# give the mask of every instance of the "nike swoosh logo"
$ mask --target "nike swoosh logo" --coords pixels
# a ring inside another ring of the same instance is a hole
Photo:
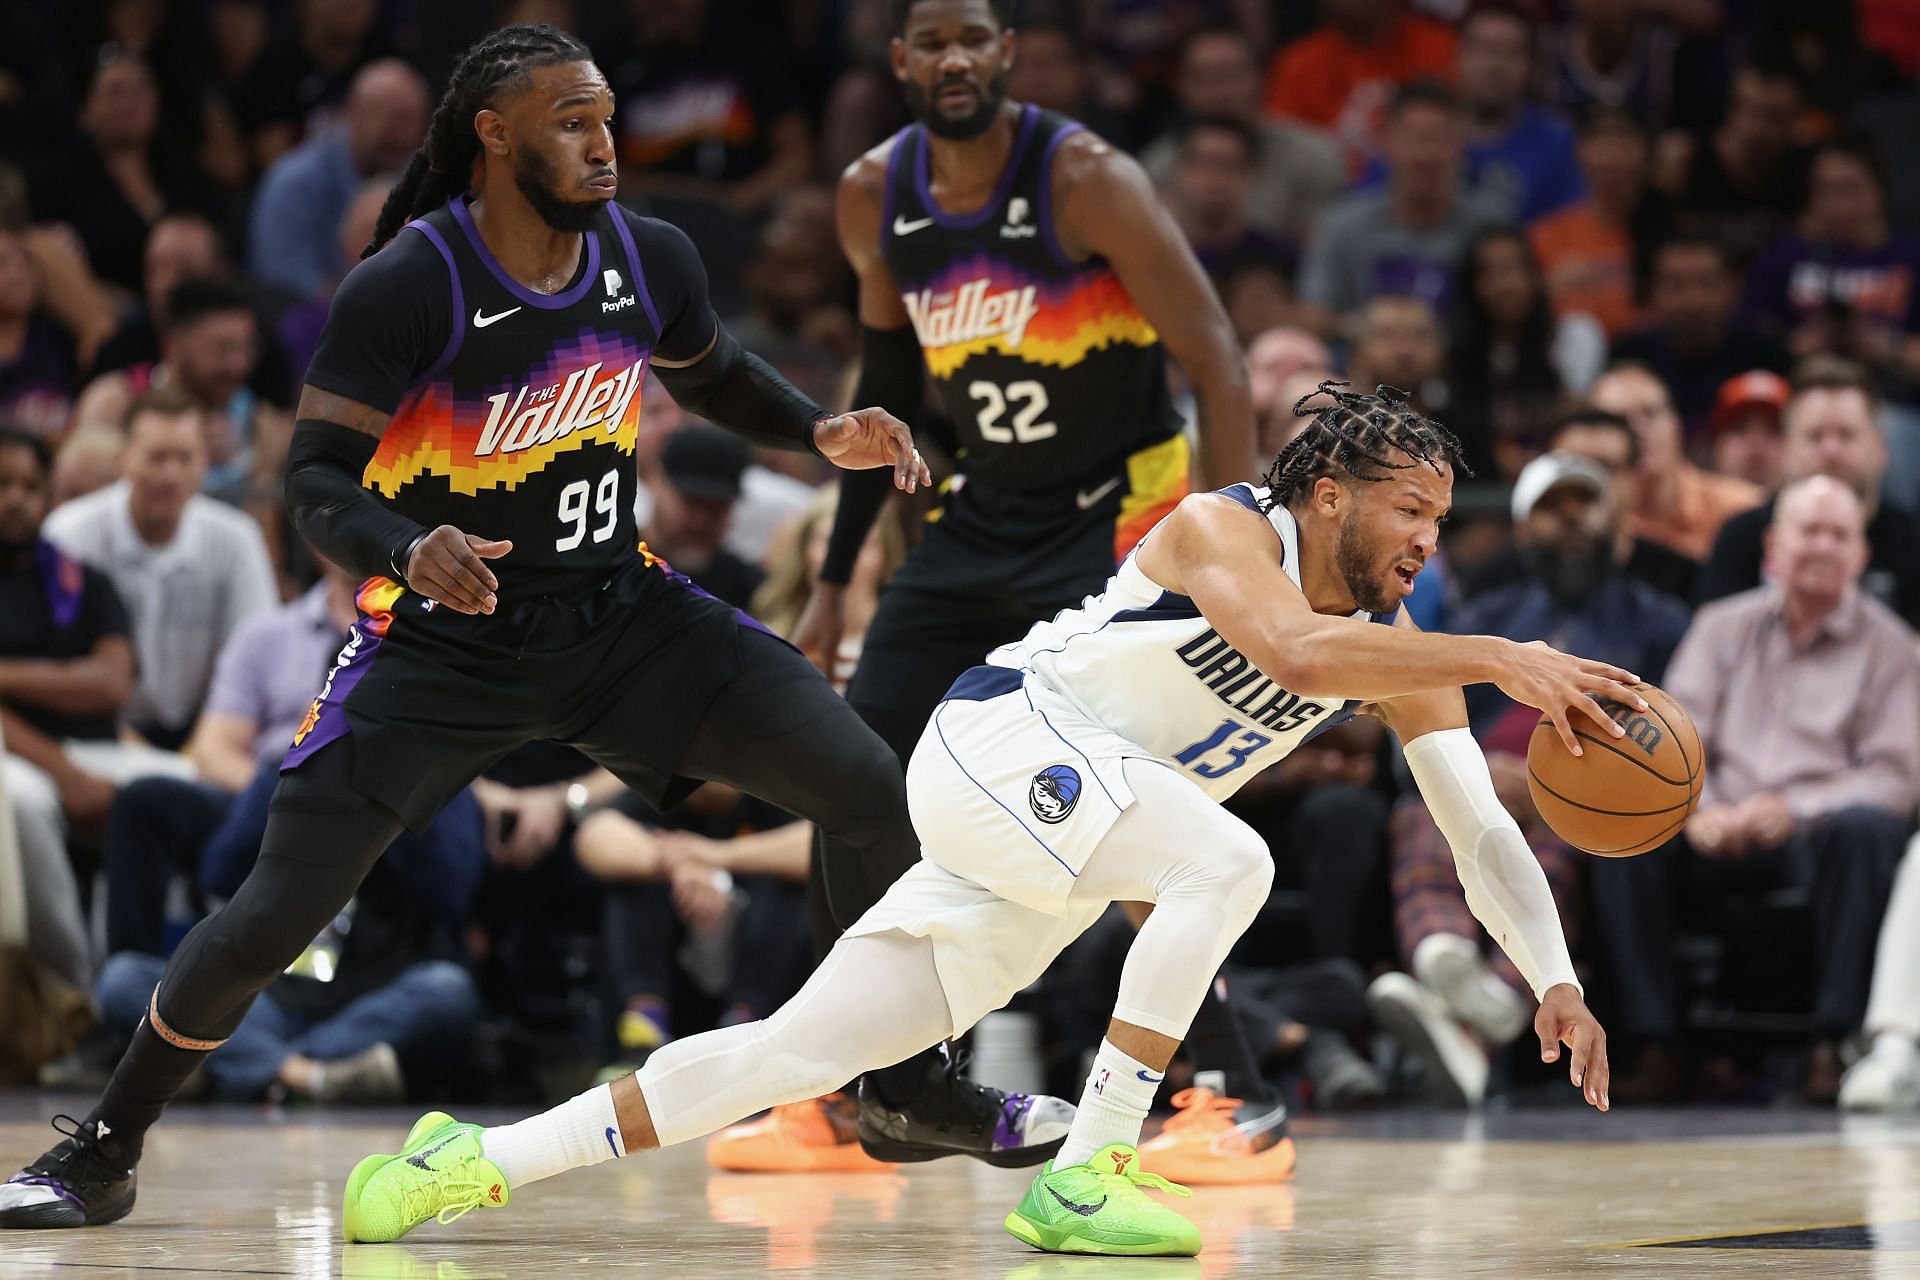
[[[423,1170],[433,1171],[427,1163],[427,1158],[436,1153],[456,1140],[458,1134],[454,1137],[446,1139],[431,1147],[416,1153],[408,1157],[407,1162]]]
[[[1106,1202],[1105,1196],[1100,1202],[1089,1205],[1075,1202],[1063,1196],[1052,1187],[1048,1187],[1048,1191],[1059,1204],[1070,1211],[1084,1217],[1090,1217],[1099,1211]]]
[[[1152,1083],[1159,1083],[1164,1081],[1164,1075],[1157,1076],[1152,1074],[1145,1070],[1137,1070],[1136,1074],[1139,1079],[1145,1082]]]
[[[619,1158],[621,1153],[615,1140],[615,1132],[614,1128],[609,1126],[605,1130],[605,1137],[615,1158]]]
[[[476,328],[484,328],[519,311],[523,307],[517,307],[489,316],[484,316],[477,307],[473,317],[473,323]]]
[[[1081,490],[1076,496],[1076,503],[1079,509],[1084,510],[1090,509],[1118,487],[1120,479],[1116,477],[1090,491]]]
[[[893,226],[893,231],[895,235],[903,236],[912,234],[933,224],[935,219],[931,217],[910,221],[897,214]]]

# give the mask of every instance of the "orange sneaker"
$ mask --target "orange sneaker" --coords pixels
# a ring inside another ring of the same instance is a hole
[[[776,1107],[764,1117],[731,1126],[710,1138],[707,1150],[710,1164],[719,1169],[737,1172],[887,1172],[899,1168],[896,1164],[882,1162],[866,1154],[859,1141],[857,1103],[845,1092],[837,1091],[822,1097]]]
[[[1283,1103],[1254,1115],[1241,1116],[1241,1100],[1217,1095],[1205,1087],[1193,1087],[1175,1094],[1171,1101],[1177,1110],[1157,1136],[1139,1146],[1143,1163],[1170,1180],[1185,1184],[1234,1185],[1283,1182],[1290,1177],[1296,1162],[1295,1145],[1287,1130],[1287,1112]]]

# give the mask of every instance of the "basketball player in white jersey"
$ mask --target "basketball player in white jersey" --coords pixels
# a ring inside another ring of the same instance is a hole
[[[910,763],[907,789],[924,857],[849,930],[797,996],[769,1019],[683,1039],[658,1050],[639,1072],[516,1125],[487,1129],[424,1117],[401,1154],[363,1159],[348,1182],[344,1218],[348,1240],[392,1240],[435,1214],[445,1221],[565,1169],[696,1138],[761,1109],[809,1096],[962,1032],[1030,982],[1115,900],[1154,903],[1125,961],[1117,1005],[1068,1137],[1004,1225],[1036,1249],[1081,1254],[1194,1255],[1198,1230],[1142,1188],[1181,1189],[1141,1168],[1137,1143],[1154,1091],[1221,961],[1267,897],[1273,864],[1258,834],[1219,806],[1239,785],[1327,727],[1359,712],[1378,715],[1401,737],[1413,776],[1452,848],[1471,907],[1535,989],[1543,1061],[1571,1047],[1570,1078],[1595,1108],[1608,1109],[1605,1035],[1584,1004],[1545,877],[1495,793],[1484,758],[1468,731],[1461,686],[1484,681],[1545,712],[1577,755],[1573,725],[1619,737],[1594,695],[1644,708],[1631,673],[1531,643],[1419,633],[1401,608],[1449,510],[1459,442],[1386,389],[1370,397],[1327,385],[1332,403],[1279,455],[1263,486],[1189,496],[1134,549],[1100,594],[1040,625],[961,678],[935,712]]]

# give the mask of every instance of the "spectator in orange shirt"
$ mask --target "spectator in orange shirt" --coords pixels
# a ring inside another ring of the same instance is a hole
[[[1577,156],[1588,187],[1588,198],[1534,221],[1528,233],[1546,276],[1550,299],[1556,314],[1583,312],[1596,318],[1611,340],[1623,336],[1639,323],[1638,291],[1644,272],[1639,247],[1661,242],[1672,217],[1666,200],[1649,185],[1649,147],[1640,126],[1627,114],[1617,108],[1599,107],[1589,112],[1578,133]]]
[[[1430,19],[1412,14],[1400,0],[1319,0],[1323,23],[1318,29],[1276,51],[1270,63],[1264,104],[1271,115],[1300,120],[1332,132],[1347,149],[1350,163],[1355,166],[1374,151],[1387,104],[1398,86],[1423,77],[1451,78],[1455,68],[1457,40],[1451,29]]]

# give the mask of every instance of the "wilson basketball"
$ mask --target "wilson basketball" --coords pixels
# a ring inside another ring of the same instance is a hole
[[[1597,856],[1626,857],[1649,851],[1678,833],[1698,802],[1704,782],[1703,755],[1698,733],[1684,709],[1661,689],[1643,683],[1634,688],[1649,705],[1646,713],[1610,699],[1599,700],[1610,717],[1626,731],[1621,738],[1608,737],[1592,724],[1577,719],[1573,725],[1584,754],[1576,758],[1567,749],[1552,722],[1543,717],[1530,738],[1528,754],[1529,791],[1544,821],[1569,844]]]

